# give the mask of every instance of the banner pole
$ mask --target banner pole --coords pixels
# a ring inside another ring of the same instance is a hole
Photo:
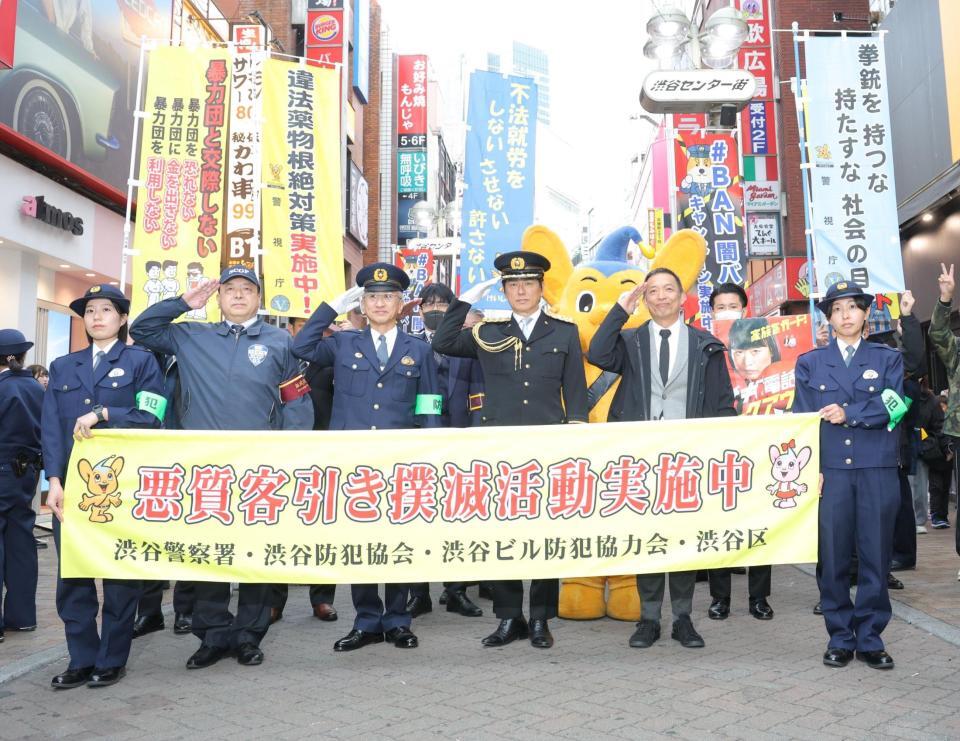
[[[131,217],[136,164],[137,147],[139,134],[140,121],[144,116],[141,106],[141,98],[143,81],[146,45],[147,41],[146,37],[142,35],[140,47],[136,95],[134,102],[134,117],[129,170],[121,255],[120,284],[120,290],[125,293],[126,289],[127,266],[131,237]]]
[[[808,295],[809,310],[811,318],[811,331],[814,347],[816,347],[816,312],[813,295],[814,280],[812,207],[807,169],[808,169],[805,117],[800,70],[799,45],[799,24],[795,20],[792,24],[795,69],[794,86],[794,93],[797,118],[801,168],[800,172],[804,199],[804,212],[805,238],[809,286]]]

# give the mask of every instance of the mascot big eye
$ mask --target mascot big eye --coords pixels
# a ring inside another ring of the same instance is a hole
[[[605,422],[619,379],[617,374],[602,371],[585,360],[586,351],[599,325],[624,291],[629,291],[644,280],[645,272],[626,260],[630,243],[636,243],[645,256],[653,259],[649,268],[667,267],[679,276],[685,292],[693,287],[705,261],[706,243],[702,236],[692,230],[678,230],[657,253],[643,243],[640,233],[634,227],[624,226],[609,234],[601,243],[593,261],[575,266],[560,238],[545,226],[533,225],[524,232],[521,249],[539,253],[550,259],[551,269],[544,275],[544,298],[554,313],[578,325],[587,383],[591,422]],[[639,621],[640,606],[634,574],[626,576],[562,579],[559,613],[562,618],[584,620],[605,617],[628,621]],[[624,329],[638,327],[650,317],[642,301],[637,311],[624,325]],[[605,594],[609,582],[609,597]]]

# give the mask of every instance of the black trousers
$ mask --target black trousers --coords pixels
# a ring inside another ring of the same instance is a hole
[[[523,583],[520,579],[489,582],[493,595],[494,614],[498,618],[503,619],[521,617],[523,613]],[[551,619],[557,616],[559,593],[559,580],[555,579],[531,580],[529,596],[529,619]]]
[[[928,467],[929,495],[929,507],[932,519],[939,519],[948,520],[949,491],[953,472],[953,463],[943,468]]]
[[[696,571],[683,571],[679,572],[644,574],[638,574],[636,578],[638,590],[641,601],[641,619],[659,622],[661,618],[661,611],[666,582],[669,577],[671,606],[674,619],[690,615],[692,611],[692,603],[696,580]]]
[[[138,617],[154,615],[160,615],[162,611],[162,603],[165,581],[155,580],[148,580],[143,582],[144,587],[142,596],[139,601],[137,612]],[[188,581],[177,581],[173,588],[173,606],[176,614],[192,615],[194,609],[195,595],[195,583]]]
[[[311,606],[314,607],[320,604],[332,604],[335,596],[336,585],[333,584],[329,585],[311,585],[309,588],[309,597]],[[287,602],[289,589],[287,584],[277,584],[272,586],[271,607],[277,609],[282,613]]]
[[[429,583],[426,582],[422,583],[413,583],[409,585],[410,589],[410,597],[424,597],[429,598]],[[443,582],[444,588],[450,591],[461,592],[465,590],[468,585],[474,583],[450,582]]]
[[[768,597],[771,592],[771,581],[772,567],[768,565],[748,567],[748,594],[751,601]],[[730,569],[713,569],[708,571],[710,594],[713,599],[730,599],[732,579]]]
[[[907,566],[915,566],[917,553],[916,526],[913,508],[913,497],[906,469],[899,467],[898,471],[899,487],[899,506],[895,520],[892,549],[894,559]]]
[[[273,584],[240,583],[238,605],[236,617],[229,611],[230,584],[218,582],[195,582],[196,599],[193,614],[193,632],[202,642],[204,646],[217,647],[226,649],[235,648],[244,643],[259,645],[269,627],[271,597]]]

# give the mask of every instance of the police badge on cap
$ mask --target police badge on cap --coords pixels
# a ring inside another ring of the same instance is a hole
[[[856,300],[858,304],[864,311],[871,305],[874,299],[872,295],[867,293],[856,283],[849,281],[841,281],[830,286],[825,295],[817,305],[821,312],[829,317],[832,304],[835,300],[843,298],[852,298]]]
[[[83,296],[75,300],[69,304],[71,310],[79,316],[83,317],[88,301],[95,299],[107,299],[115,303],[121,313],[126,314],[129,312],[130,300],[126,298],[122,291],[117,287],[106,284],[96,284],[87,289]]]
[[[535,278],[533,279],[541,279],[546,271],[550,269],[550,261],[545,257],[537,253],[526,251],[515,251],[502,254],[496,257],[494,264],[495,269],[499,271],[503,280]]]
[[[410,286],[410,279],[406,272],[394,265],[387,263],[375,263],[365,267],[358,272],[356,280],[357,285],[364,288],[365,292],[381,292],[404,291]]]

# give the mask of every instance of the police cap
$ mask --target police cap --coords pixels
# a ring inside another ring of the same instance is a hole
[[[27,351],[32,347],[34,343],[27,341],[23,333],[16,329],[0,329],[0,357],[15,356]]]
[[[362,268],[357,275],[356,282],[358,286],[364,288],[365,292],[375,292],[379,293],[395,291],[404,291],[410,286],[410,278],[404,270],[390,263],[378,262]]]
[[[69,304],[70,309],[79,316],[83,317],[88,301],[95,299],[106,299],[115,303],[122,314],[129,314],[130,300],[125,297],[123,293],[118,287],[107,284],[96,284],[87,289],[84,295]]]
[[[237,264],[226,268],[221,273],[219,281],[221,285],[235,278],[242,278],[247,280],[255,285],[259,291],[261,286],[256,273],[251,269],[242,264]]]
[[[849,281],[840,281],[830,286],[825,295],[817,304],[818,308],[829,318],[831,305],[836,299],[847,298],[859,299],[856,304],[865,310],[872,304],[874,297],[867,293],[856,283]]]
[[[541,254],[528,251],[514,251],[498,255],[494,262],[494,268],[500,272],[502,280],[521,279],[531,278],[542,279],[543,275],[551,266],[549,260]]]

